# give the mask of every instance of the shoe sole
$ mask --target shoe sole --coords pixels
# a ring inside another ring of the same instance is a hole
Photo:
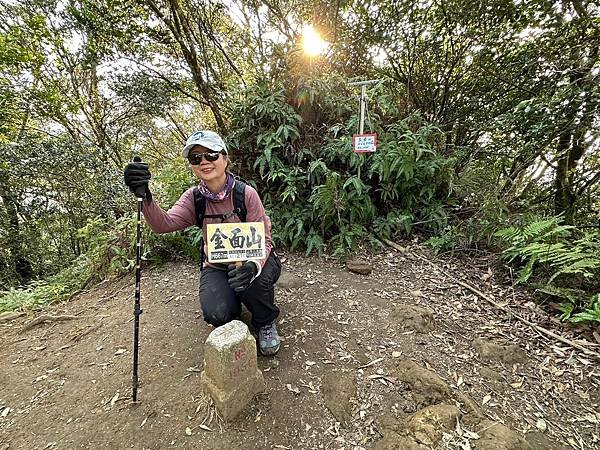
[[[279,350],[280,349],[280,345],[276,345],[278,346],[268,349],[264,350],[261,348],[259,348],[260,353],[264,356],[272,356],[276,354]]]

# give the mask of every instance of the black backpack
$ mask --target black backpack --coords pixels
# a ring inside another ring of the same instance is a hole
[[[197,187],[193,190],[196,219],[197,226],[202,230],[204,218],[219,218],[222,222],[236,214],[241,222],[246,222],[247,211],[245,203],[245,190],[247,183],[236,177],[232,192],[233,196],[233,211],[222,214],[205,214],[206,208],[206,198],[202,195]],[[201,269],[202,269],[205,257],[204,250],[204,242],[202,237],[200,241],[201,255]]]

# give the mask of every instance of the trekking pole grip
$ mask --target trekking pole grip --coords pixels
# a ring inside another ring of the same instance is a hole
[[[143,185],[138,187],[137,187],[135,191],[135,196],[138,198],[142,198],[142,199],[146,197],[146,191],[147,187]],[[140,156],[134,156],[133,161],[134,162],[142,162],[142,160]]]

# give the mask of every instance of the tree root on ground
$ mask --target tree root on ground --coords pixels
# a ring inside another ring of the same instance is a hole
[[[20,333],[22,333],[40,324],[44,323],[64,321],[76,319],[79,319],[79,317],[72,315],[61,315],[57,316],[47,315],[44,314],[34,319],[30,322],[21,328]]]
[[[483,293],[474,287],[465,282],[461,281],[426,258],[414,252],[409,252],[414,256],[432,266],[456,283],[474,293],[484,300],[491,304],[495,307],[509,314],[513,317],[529,326],[536,331],[577,349],[589,356],[592,356],[600,360],[600,353],[592,350],[582,345],[577,343],[572,340],[559,335],[524,318],[517,314],[510,308],[499,304]],[[382,239],[384,243],[400,252],[406,252],[408,250],[393,242],[386,239]]]
[[[20,317],[26,314],[25,312],[6,312],[1,314],[0,315],[0,323],[7,322]]]
[[[104,324],[100,323],[93,326],[89,327],[77,335],[76,335],[71,338],[71,341],[76,342],[77,342],[89,334],[99,329],[99,328]]]

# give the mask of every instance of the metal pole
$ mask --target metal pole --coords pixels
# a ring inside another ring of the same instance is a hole
[[[144,187],[136,191],[137,203],[137,227],[136,250],[136,273],[135,277],[136,281],[135,290],[134,317],[133,356],[132,394],[133,402],[137,402],[137,392],[139,384],[138,375],[139,334],[139,318],[142,312],[140,305],[140,301],[141,295],[140,291],[141,279],[141,246],[142,242],[141,227],[141,215],[145,191]],[[141,162],[141,158],[135,157],[133,162]]]
[[[363,135],[364,131],[364,128],[365,116],[367,96],[366,84],[362,84],[361,86],[360,109],[359,130],[359,134]]]
[[[377,79],[377,80],[356,81],[348,81],[347,85],[348,84],[350,86],[358,86],[375,84],[381,81],[382,80]]]
[[[359,101],[359,134],[363,134],[364,132],[365,117],[367,102],[367,86],[380,82],[380,80],[368,80],[364,81],[349,81],[348,84],[350,86],[361,86],[361,95]]]

